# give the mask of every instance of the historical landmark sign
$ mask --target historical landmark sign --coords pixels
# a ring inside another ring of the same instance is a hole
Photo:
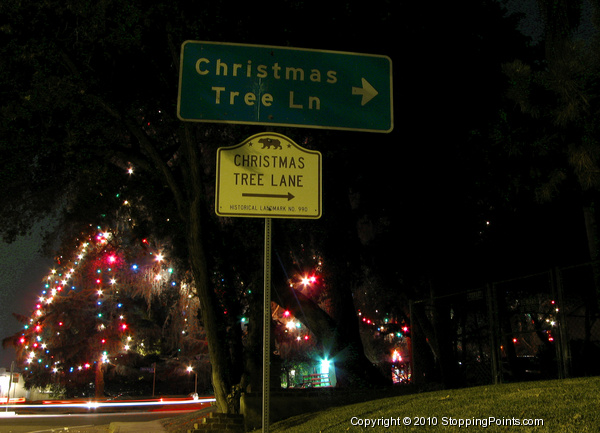
[[[215,210],[218,216],[276,218],[295,218],[316,219],[321,217],[321,156],[320,152],[304,149],[284,135],[273,133],[261,133],[252,136],[237,146],[219,148],[217,152],[217,165]]]

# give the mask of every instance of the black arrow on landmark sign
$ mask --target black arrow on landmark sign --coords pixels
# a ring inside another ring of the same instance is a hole
[[[273,198],[287,198],[288,202],[289,201],[296,197],[295,196],[288,192],[287,194],[270,194],[250,193],[242,193],[243,198],[244,197],[254,197]]]

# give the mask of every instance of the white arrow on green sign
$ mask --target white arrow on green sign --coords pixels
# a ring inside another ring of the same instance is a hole
[[[182,44],[177,115],[180,119],[186,121],[266,125],[367,131],[372,132],[390,132],[393,128],[392,79],[392,61],[388,56],[270,46],[194,41],[187,41]]]

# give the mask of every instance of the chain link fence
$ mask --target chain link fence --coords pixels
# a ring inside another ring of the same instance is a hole
[[[411,304],[411,367],[413,383],[442,383],[452,386],[465,386],[516,381],[574,377],[600,374],[600,320],[598,297],[595,281],[596,264],[588,263],[575,266],[558,268],[544,272],[489,284],[481,289],[418,301]]]

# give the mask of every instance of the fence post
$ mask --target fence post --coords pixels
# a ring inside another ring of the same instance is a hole
[[[414,343],[413,336],[415,335],[414,333],[415,327],[414,329],[413,310],[413,300],[410,300],[409,305],[409,312],[410,346],[410,377],[412,383],[419,382],[415,373]]]
[[[558,377],[562,379],[570,377],[570,370],[569,366],[570,362],[569,349],[567,334],[567,326],[565,310],[564,295],[564,291],[560,269],[557,267],[551,270],[551,277],[553,297],[556,301],[557,314],[558,318],[558,335],[556,349],[558,368]]]
[[[501,371],[499,351],[498,325],[497,314],[497,304],[495,300],[496,293],[494,284],[486,284],[486,301],[488,313],[488,319],[490,339],[490,347],[491,369],[493,384],[499,384],[501,381]]]

